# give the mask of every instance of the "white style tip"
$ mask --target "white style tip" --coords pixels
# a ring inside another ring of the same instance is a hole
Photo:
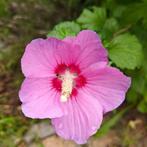
[[[68,100],[66,96],[62,95],[61,94],[61,98],[60,101],[63,102],[67,102],[67,100]]]

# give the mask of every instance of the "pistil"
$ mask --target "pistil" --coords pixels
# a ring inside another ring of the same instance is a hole
[[[67,70],[64,74],[64,75],[61,76],[62,84],[61,92],[61,96],[60,101],[63,102],[67,102],[67,101],[70,96],[71,95],[74,83],[74,78],[76,77]]]

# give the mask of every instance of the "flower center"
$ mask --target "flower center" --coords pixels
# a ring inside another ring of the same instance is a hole
[[[67,65],[63,64],[59,64],[55,69],[55,71],[56,77],[52,79],[52,84],[53,88],[57,90],[57,91],[61,93],[60,101],[62,102],[66,102],[70,98],[76,97],[76,96],[78,93],[78,89],[82,87],[87,83],[86,79],[82,74],[81,76],[81,72],[78,66],[73,64]]]
[[[61,102],[66,102],[70,96],[72,92],[74,84],[74,78],[76,78],[76,75],[75,75],[71,73],[67,70],[66,69],[65,74],[61,75],[62,84],[61,87],[61,100],[60,98]]]

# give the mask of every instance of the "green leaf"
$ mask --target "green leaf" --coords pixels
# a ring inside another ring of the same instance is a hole
[[[102,33],[102,38],[110,39],[111,38],[113,33],[117,31],[119,29],[119,25],[117,20],[116,19],[112,17],[113,18],[110,18],[106,19],[106,20],[101,33]]]
[[[0,17],[6,17],[7,14],[8,16],[8,1],[4,0],[0,0]]]
[[[122,5],[117,5],[114,9],[113,7],[112,14],[113,12],[113,17],[118,18],[120,18],[122,15],[126,8],[126,6]]]
[[[132,80],[132,86],[137,93],[142,94],[144,93],[146,85],[146,81],[144,75],[141,73],[137,73],[139,74],[136,74]],[[138,76],[139,75],[141,76]]]
[[[127,109],[124,109],[117,113],[108,120],[104,122],[99,130],[96,134],[95,136],[98,137],[102,136],[108,132],[114,125],[117,125],[115,124],[119,121],[126,111],[128,111],[129,107],[125,108]]]
[[[84,9],[82,13],[77,20],[78,23],[82,25],[82,28],[87,29],[91,29],[97,31],[101,30],[101,29],[103,26],[105,22],[106,18],[106,9],[104,8],[97,7],[93,7],[92,10]]]
[[[135,23],[139,21],[140,20],[142,20],[142,22],[145,28],[147,28],[147,12],[146,14],[147,6],[147,1],[145,0],[139,3],[130,4],[126,9],[123,14],[122,19],[123,17],[123,22],[126,23]]]
[[[117,31],[119,27],[117,20],[114,18],[111,18],[107,19],[104,25],[104,29],[108,31],[113,32]]]
[[[124,23],[136,23],[141,17],[141,13],[143,12],[140,11],[140,7],[141,7],[139,3],[134,3],[132,6],[132,4],[127,7],[122,16],[124,19],[123,18]]]
[[[143,113],[147,113],[147,101],[145,99],[143,100],[139,103],[138,107],[137,107],[139,111]]]
[[[131,104],[137,104],[139,99],[138,94],[132,87],[128,92],[126,98],[127,98],[127,102]]]
[[[63,22],[56,25],[51,32],[49,32],[47,36],[56,37],[62,39],[66,37],[67,36],[75,36],[81,29],[79,25],[77,23],[73,22],[65,21],[67,22]]]
[[[112,61],[112,62],[116,64],[116,66],[120,67],[122,69],[126,68],[127,69],[135,69],[136,67],[140,67],[142,63],[143,55],[142,46],[136,36],[129,34],[126,33],[115,37],[109,45],[109,56]]]

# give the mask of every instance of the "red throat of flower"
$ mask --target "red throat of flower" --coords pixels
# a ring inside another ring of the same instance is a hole
[[[76,96],[78,92],[78,88],[80,88],[84,86],[85,86],[86,82],[86,78],[80,74],[81,72],[78,66],[77,66],[73,64],[68,65],[68,66],[64,64],[60,64],[56,67],[55,72],[56,76],[52,81],[53,86],[57,91],[61,93],[60,101],[62,102],[66,102],[70,97],[75,96]]]

